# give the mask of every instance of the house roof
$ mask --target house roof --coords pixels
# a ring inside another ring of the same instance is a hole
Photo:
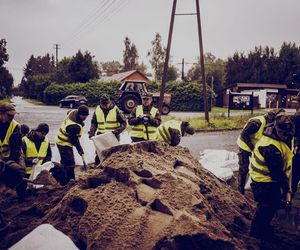
[[[139,73],[140,74],[144,77],[146,78],[144,79],[148,79],[147,76],[138,70],[130,70],[132,71],[128,71],[120,73],[115,74],[111,76],[106,77],[102,77],[101,80],[106,81],[122,81],[129,77],[130,76],[135,73]]]
[[[286,84],[282,84],[266,83],[238,83],[235,85],[239,88],[261,88],[265,89],[263,88],[276,89],[286,89],[287,87],[287,85]]]

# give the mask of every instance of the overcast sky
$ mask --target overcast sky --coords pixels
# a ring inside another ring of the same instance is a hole
[[[7,39],[7,48],[10,58],[6,65],[15,78],[15,84],[19,84],[22,74],[22,70],[31,55],[42,56],[48,53],[55,55],[54,44],[60,44],[59,59],[75,55],[78,50],[91,52],[97,61],[106,61],[117,60],[122,63],[125,36],[128,36],[138,49],[139,61],[149,65],[149,60],[146,56],[157,31],[162,35],[163,43],[166,47],[173,0],[0,0],[0,38]],[[203,42],[204,52],[210,52],[217,57],[225,59],[236,51],[245,52],[253,49],[257,45],[268,45],[278,49],[284,41],[291,41],[300,45],[300,0],[200,0],[200,7],[203,35]],[[186,62],[194,62],[199,54],[197,26],[196,16],[176,16],[175,20],[171,52],[171,62],[180,68],[178,64],[184,57]],[[177,13],[192,13],[196,11],[195,0],[177,0]]]

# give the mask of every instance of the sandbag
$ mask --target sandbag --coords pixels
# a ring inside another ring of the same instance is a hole
[[[10,250],[30,250],[34,249],[45,250],[62,249],[67,250],[76,250],[78,249],[69,237],[49,224],[42,224],[36,228],[31,232],[10,248]]]
[[[119,145],[119,142],[116,137],[112,132],[108,132],[108,133],[101,134],[94,136],[91,138],[94,144],[97,153],[99,158],[101,158],[101,153],[102,151],[111,147]]]

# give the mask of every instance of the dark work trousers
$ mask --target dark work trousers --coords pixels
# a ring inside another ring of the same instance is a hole
[[[281,190],[279,184],[274,182],[256,182],[252,181],[251,188],[253,193],[254,199],[257,203],[256,210],[251,224],[250,235],[259,238],[267,238],[272,235],[272,229],[270,223],[274,216],[276,211],[281,204]]]
[[[244,188],[247,180],[247,176],[249,171],[249,166],[251,154],[251,152],[246,151],[240,148],[239,149],[238,155],[239,161],[238,160],[239,167],[238,186],[239,191],[243,194],[244,194]]]
[[[73,150],[73,147],[66,146],[62,146],[57,144],[58,149],[60,154],[61,160],[62,161],[60,161],[63,166],[65,174],[65,179],[59,184],[64,185],[66,185],[72,179],[76,180],[75,179],[75,171],[74,173],[75,166],[75,162]]]
[[[292,165],[292,190],[293,194],[295,194],[297,190],[298,184],[300,180],[300,154],[298,153],[294,155]]]

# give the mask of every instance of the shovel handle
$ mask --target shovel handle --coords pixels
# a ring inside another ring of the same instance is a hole
[[[83,166],[80,168],[83,173],[83,171],[86,172],[87,171],[87,167],[84,156],[82,153],[81,157],[83,162]]]
[[[291,192],[287,192],[286,196],[286,200],[287,204],[290,204],[291,203],[292,195],[291,197]]]

